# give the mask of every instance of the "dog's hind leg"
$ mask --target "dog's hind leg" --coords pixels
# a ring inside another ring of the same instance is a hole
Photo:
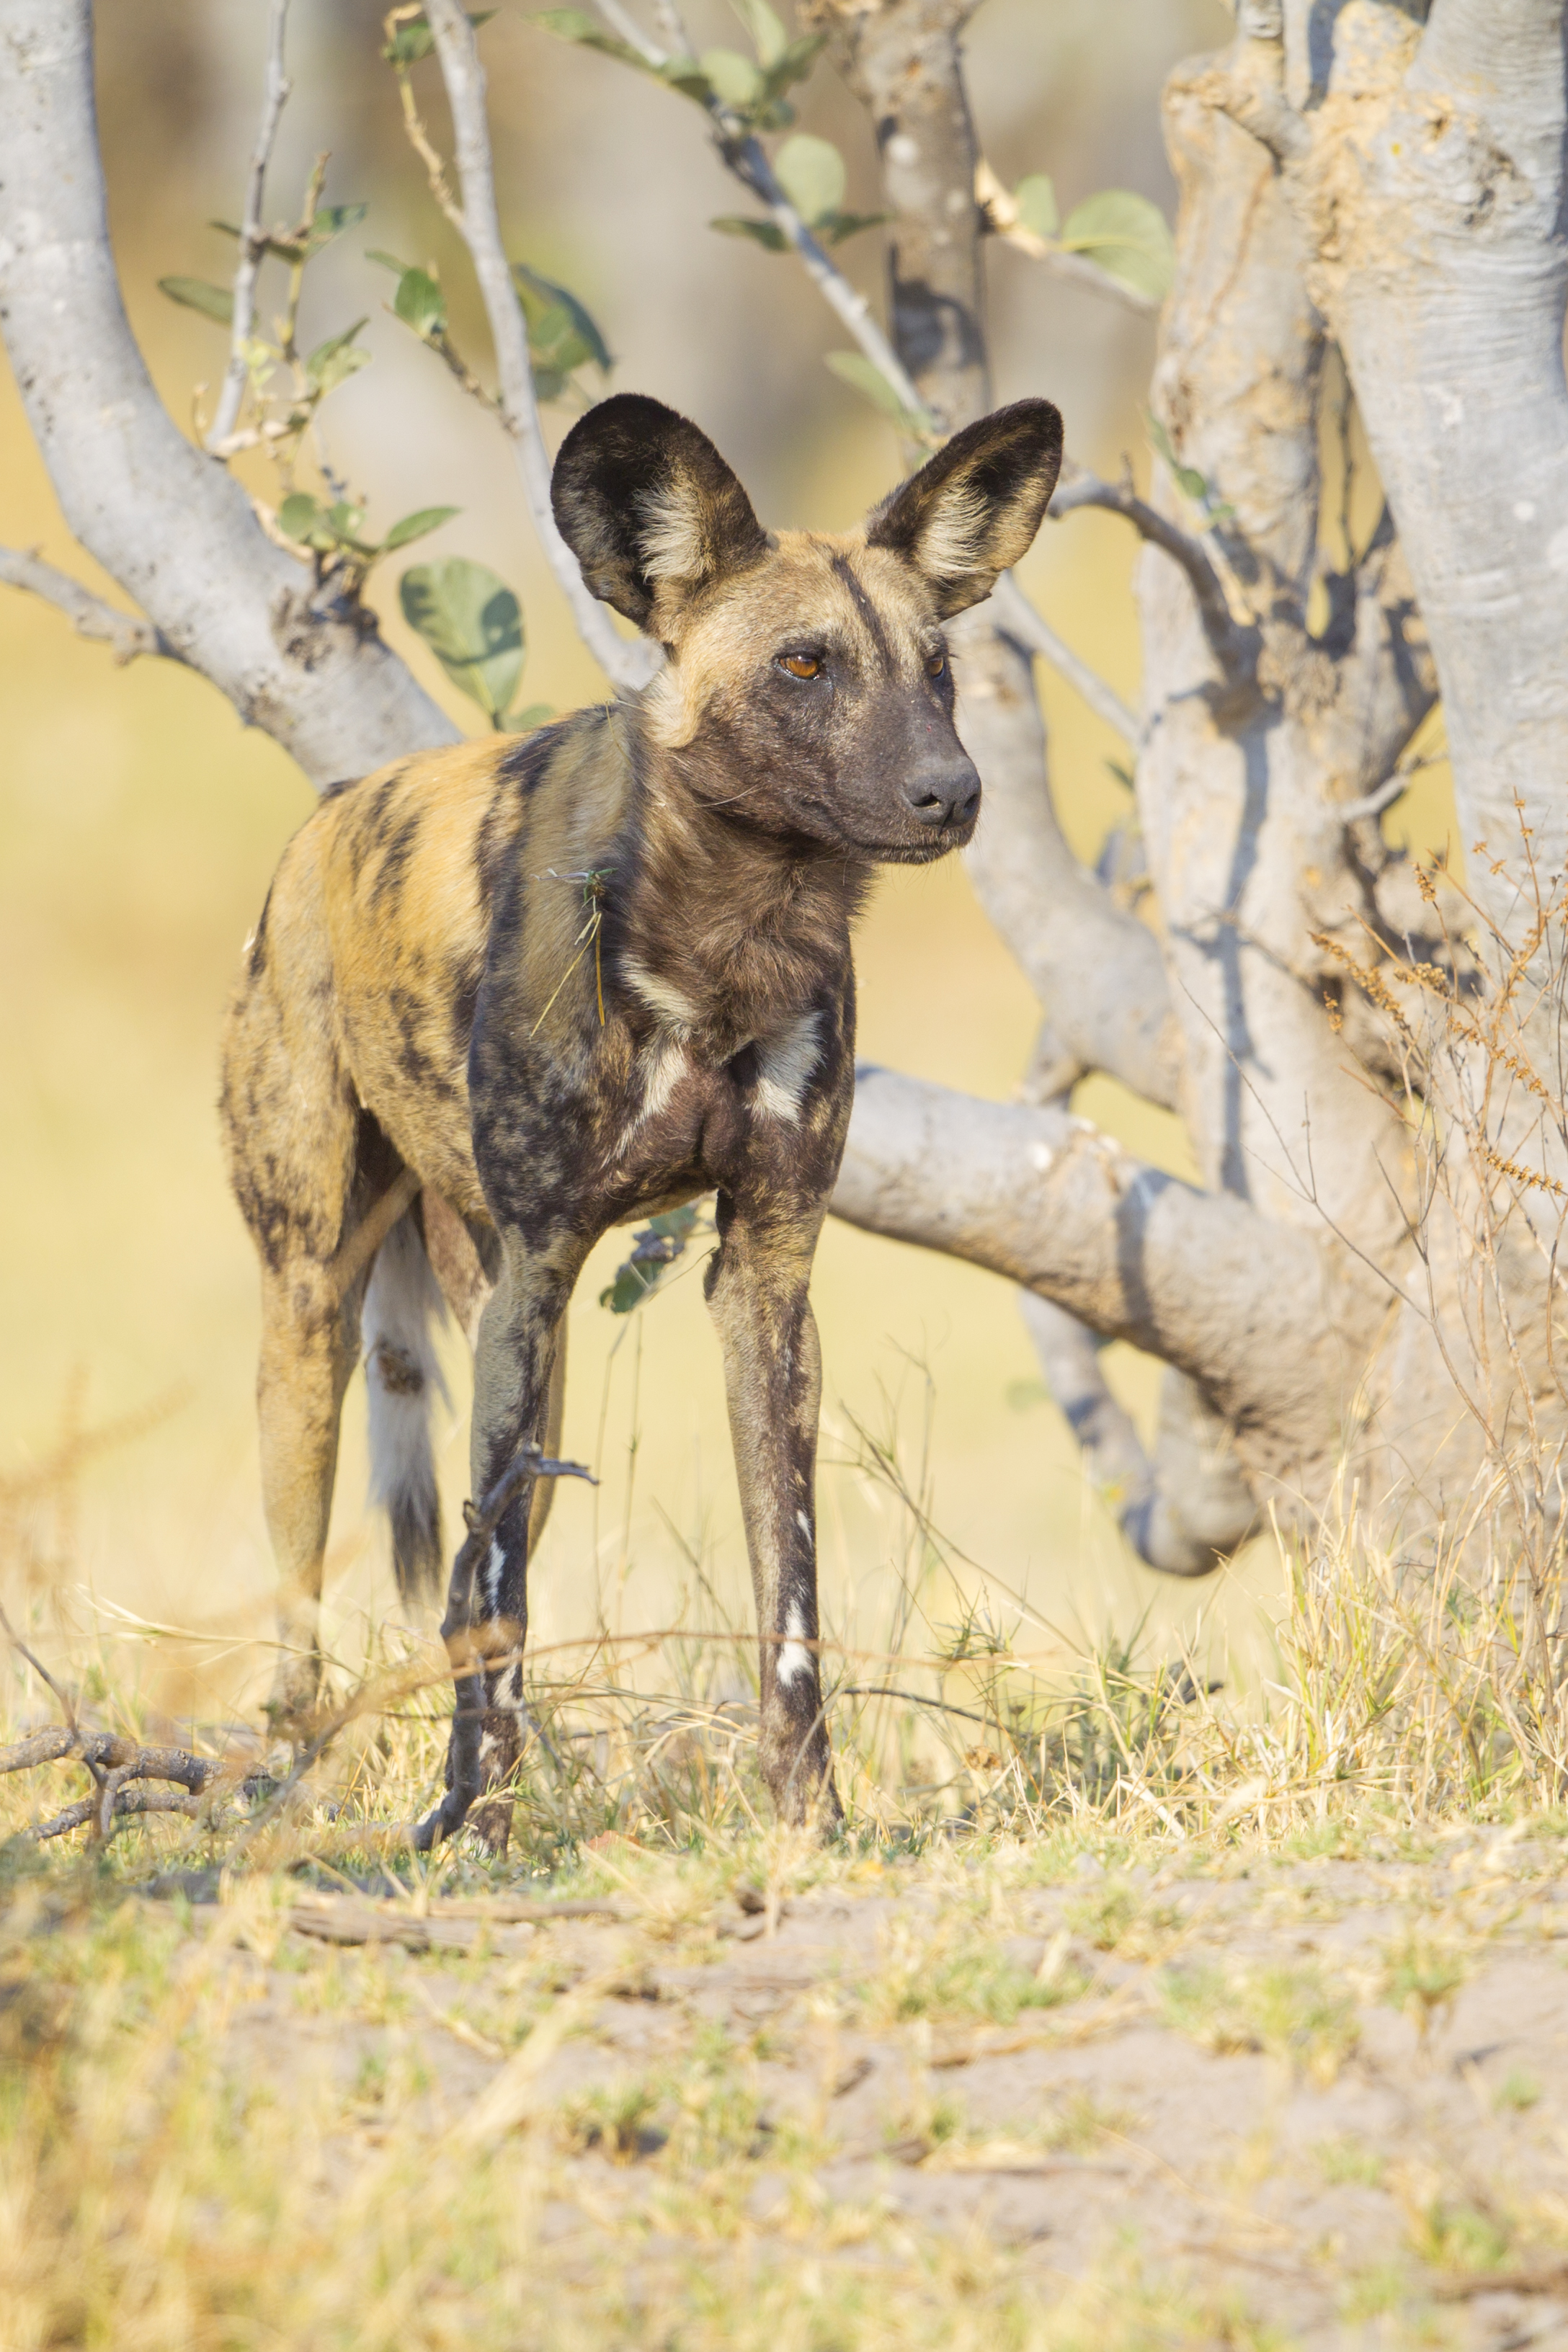
[[[386,1511],[390,1524],[394,1570],[400,1597],[406,1607],[436,1599],[444,1581],[440,1516],[430,1425],[434,1398],[447,1396],[434,1342],[434,1327],[445,1318],[446,1306],[427,1256],[417,1209],[410,1208],[400,1217],[376,1252],[362,1315],[369,1418],[372,1500]]]

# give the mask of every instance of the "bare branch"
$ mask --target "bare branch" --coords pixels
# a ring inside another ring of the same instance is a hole
[[[1141,733],[1140,721],[1116,693],[1054,631],[1031,604],[1010,572],[1003,574],[991,598],[991,610],[998,625],[1031,652],[1040,655],[1073,687],[1086,703],[1131,746],[1136,746]]]
[[[1057,822],[1047,773],[1045,736],[1027,653],[988,603],[952,625],[960,732],[984,779],[983,816],[964,861],[983,907],[1025,971],[1047,1017],[1058,1052],[1079,1070],[1105,1069],[1147,1098],[1173,1108],[1180,1093],[1181,1038],[1155,935],[1080,865]]]
[[[1251,683],[1256,670],[1256,646],[1253,633],[1235,620],[1217,569],[1201,541],[1160,513],[1127,486],[1110,484],[1080,467],[1057,490],[1048,511],[1055,520],[1079,509],[1095,508],[1117,514],[1131,521],[1142,538],[1162,550],[1182,568],[1190,581],[1209,645],[1229,686]]]
[[[896,394],[913,421],[924,419],[928,413],[916,384],[872,315],[868,302],[833,263],[785,196],[758,141],[749,133],[735,135],[725,129],[726,110],[715,109],[720,152],[730,168],[767,206],[771,215],[834,311]]]
[[[741,183],[766,206],[773,221],[831,308],[898,396],[913,421],[924,420],[927,410],[917,387],[874,318],[868,300],[837,268],[795,210],[773,173],[764,150],[737,114],[714,98],[705,107],[715,128],[715,144],[725,165]],[[616,0],[596,0],[600,13],[616,32],[656,68],[668,62],[670,55],[654,44]]]
[[[262,217],[266,176],[281,114],[290,91],[284,63],[285,31],[289,0],[269,0],[267,63],[263,106],[241,223],[238,257],[233,283],[230,354],[214,422],[205,444],[210,453],[221,455],[236,427],[249,373],[245,352],[252,335],[257,282],[266,244]]]
[[[1131,1416],[1113,1396],[1100,1365],[1101,1342],[1076,1318],[1036,1292],[1022,1291],[1019,1305],[1047,1387],[1084,1452],[1086,1470],[1127,1539],[1148,1565],[1170,1575],[1207,1575],[1245,1538],[1256,1517],[1256,1505],[1241,1476],[1226,1433],[1185,1376],[1167,1367],[1163,1378],[1158,1436],[1152,1457],[1145,1451]]]
[[[1201,1193],[1127,1154],[1106,1135],[1062,1110],[991,1104],[885,1071],[863,1067],[833,1213],[855,1224],[969,1260],[1037,1291],[1104,1336],[1126,1339],[1191,1375],[1226,1422],[1245,1434],[1245,1463],[1251,1484],[1324,1475],[1340,1441],[1345,1373],[1330,1318],[1322,1258],[1313,1236],[1269,1220],[1235,1196]]]
[[[121,612],[37,556],[37,552],[0,547],[0,582],[45,598],[67,614],[79,635],[109,644],[116,663],[121,666],[141,656],[160,656],[178,660],[184,658],[148,620]]]
[[[658,650],[645,640],[621,638],[605,606],[594,597],[555,523],[551,499],[551,462],[541,425],[524,321],[501,240],[485,101],[485,79],[472,29],[458,0],[431,0],[426,13],[435,37],[453,121],[462,203],[455,222],[468,249],[486,305],[496,356],[502,420],[511,439],[529,509],[548,562],[570,605],[581,638],[618,689],[630,693],[646,685],[660,663]]]
[[[240,485],[184,437],[162,405],[128,325],[110,243],[93,99],[90,0],[0,0],[0,319],[10,360],[34,435],[69,528],[158,629],[167,649],[212,680],[246,722],[264,726],[319,785],[361,773],[420,747],[456,740],[458,729],[376,635],[369,614],[268,542]]]

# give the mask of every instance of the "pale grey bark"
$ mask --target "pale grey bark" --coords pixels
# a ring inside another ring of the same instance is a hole
[[[501,419],[511,441],[531,518],[556,582],[567,598],[579,635],[616,688],[632,693],[649,681],[663,656],[647,638],[624,639],[616,629],[607,606],[594,597],[555,523],[551,499],[551,461],[541,425],[525,325],[500,236],[485,100],[485,78],[468,17],[457,0],[429,0],[426,13],[436,41],[454,128],[462,205],[450,215],[467,244],[486,307],[495,355]]]
[[[1244,1539],[1258,1518],[1257,1503],[1242,1475],[1228,1425],[1206,1406],[1194,1382],[1169,1366],[1162,1377],[1160,1418],[1153,1456],[1146,1451],[1131,1417],[1116,1399],[1104,1377],[1100,1356],[1104,1343],[1078,1318],[1035,1291],[1020,1293],[1021,1309],[1048,1389],[1083,1452],[1085,1471],[1132,1547],[1148,1564],[1172,1575],[1205,1576]]]
[[[117,664],[122,665],[139,656],[158,656],[179,658],[149,621],[118,610],[32,551],[0,547],[0,583],[26,591],[54,604],[68,617],[79,635],[109,645]]]
[[[206,446],[212,454],[223,454],[237,422],[249,373],[247,348],[253,331],[257,281],[266,247],[263,211],[267,174],[280,119],[291,89],[285,69],[285,42],[289,0],[268,0],[267,52],[262,110],[239,228],[238,253],[233,279],[230,353]]]
[[[244,719],[270,732],[319,785],[364,772],[421,745],[454,740],[458,730],[377,636],[366,613],[315,588],[310,570],[268,541],[238,483],[185,439],[163,408],[128,326],[109,243],[92,86],[90,0],[0,0],[0,327],[29,420],[70,530],[136,602],[172,649],[223,691]]]
[[[1140,1161],[1099,1130],[1058,1108],[992,1104],[879,1069],[863,1067],[834,1213],[852,1223],[966,1259],[1038,1291],[1098,1333],[1127,1339],[1193,1376],[1213,1408],[1232,1428],[1255,1489],[1320,1487],[1340,1438],[1345,1367],[1333,1272],[1313,1237],[1268,1220],[1236,1198],[1202,1192]]]
[[[1544,869],[1559,873],[1568,862],[1568,398],[1563,362],[1568,243],[1563,235],[1564,143],[1568,130],[1563,0],[1435,0],[1426,26],[1389,6],[1338,11],[1325,99],[1300,118],[1308,138],[1284,178],[1311,240],[1311,287],[1345,354],[1375,458],[1400,530],[1441,680],[1464,843],[1484,838],[1505,874],[1479,866],[1477,883],[1505,926],[1516,919],[1521,804]]]

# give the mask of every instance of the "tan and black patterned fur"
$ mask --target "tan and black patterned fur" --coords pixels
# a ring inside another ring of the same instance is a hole
[[[716,1190],[720,1239],[705,1284],[721,1341],[760,1624],[763,1772],[786,1818],[836,1812],[817,1669],[814,1485],[820,1362],[807,1284],[851,1109],[855,1025],[850,929],[875,864],[937,858],[973,831],[980,783],[957,739],[941,622],[983,595],[1033,540],[1059,466],[1060,419],[1046,402],[1019,403],[961,434],[851,535],[764,534],[737,479],[697,429],[651,400],[625,394],[592,409],[565,441],[554,474],[555,513],[592,588],[665,645],[667,666],[637,700],[582,711],[542,731],[423,754],[330,794],[287,847],[246,960],[226,1032],[223,1109],[234,1187],[262,1260],[263,1331],[258,1387],[266,1509],[280,1572],[285,1708],[308,1706],[317,1686],[316,1623],[342,1394],[364,1338],[374,1406],[422,1415],[435,1363],[421,1335],[439,1286],[476,1342],[471,1491],[481,1497],[529,1442],[557,1442],[563,1315],[586,1255],[607,1228]],[[519,1759],[527,1553],[551,1488],[543,1480],[503,1518],[474,1592],[448,1603],[452,1655],[487,1658],[482,1737],[461,1748],[426,1839],[451,1832],[482,1788],[503,1789]],[[426,1440],[387,1490],[404,1585],[433,1587],[440,1562]],[[504,1840],[506,1801],[492,1797],[479,1825]]]

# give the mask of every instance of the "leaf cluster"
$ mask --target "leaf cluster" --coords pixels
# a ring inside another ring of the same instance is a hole
[[[795,118],[785,92],[807,77],[826,36],[814,33],[792,40],[768,0],[732,0],[732,5],[752,41],[755,58],[724,47],[709,47],[697,57],[679,54],[657,61],[606,30],[585,10],[579,7],[551,8],[535,15],[531,21],[556,37],[608,56],[646,73],[718,116],[742,133],[785,129]]]
[[[1124,188],[1103,190],[1081,201],[1062,220],[1052,180],[1047,173],[1033,173],[1021,180],[1011,195],[1012,226],[1048,249],[1080,255],[1146,300],[1158,303],[1170,289],[1174,271],[1174,247],[1170,228],[1159,208],[1148,199]]]

